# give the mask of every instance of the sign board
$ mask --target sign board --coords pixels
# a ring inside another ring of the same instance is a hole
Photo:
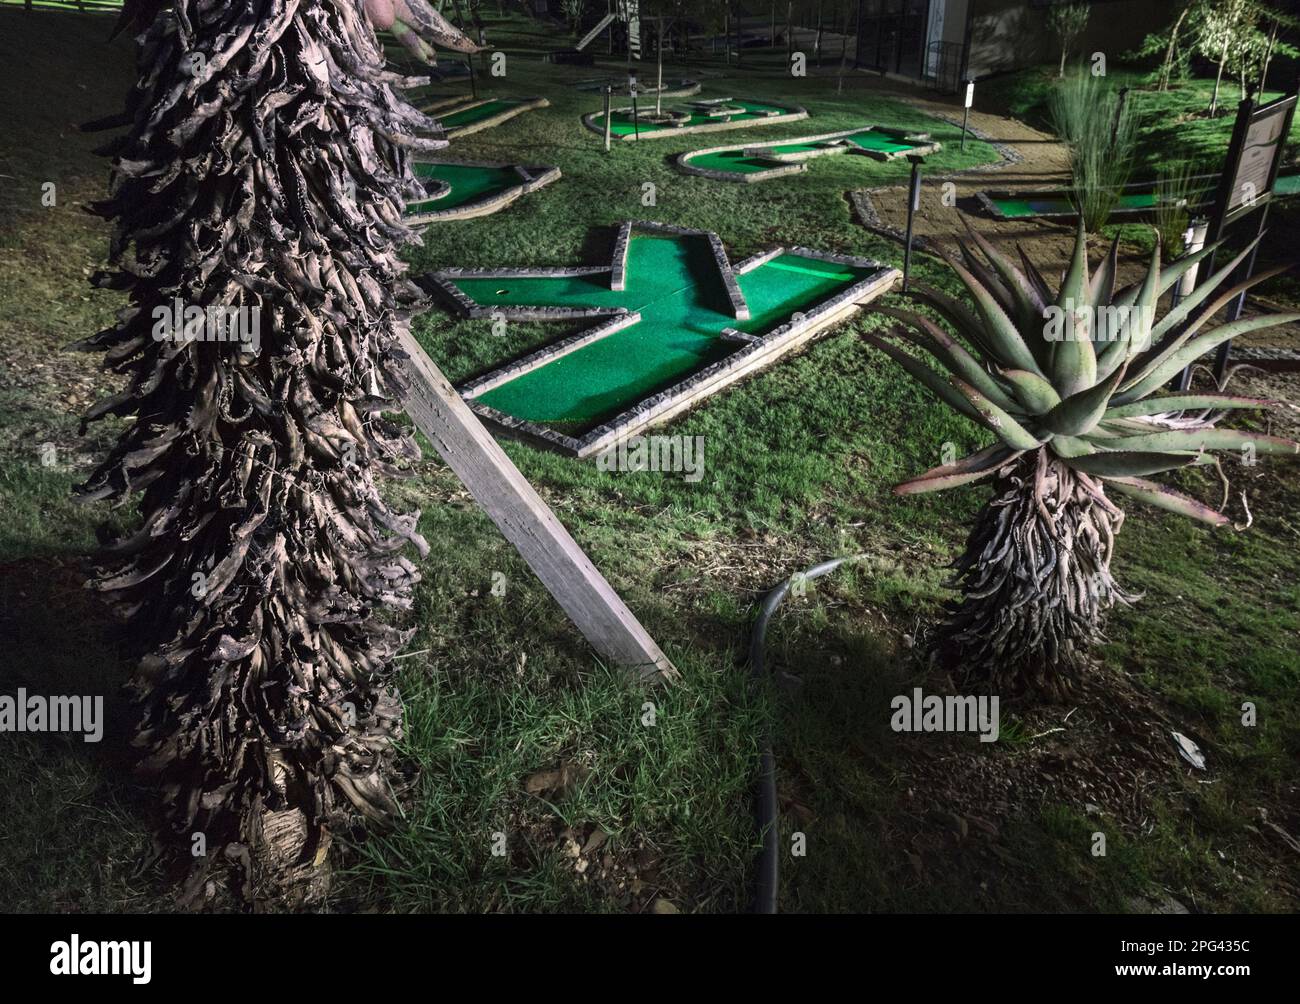
[[[964,108],[970,109],[973,105],[974,88],[975,84],[974,80],[968,80],[966,84],[964,100]]]
[[[1227,225],[1258,207],[1270,197],[1296,105],[1296,95],[1290,95],[1257,107],[1249,100],[1243,103],[1234,132],[1221,182],[1218,205],[1221,216],[1220,226]]]

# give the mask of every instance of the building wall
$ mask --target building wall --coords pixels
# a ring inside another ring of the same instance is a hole
[[[968,67],[972,75],[979,77],[1059,60],[1057,41],[1046,23],[1049,4],[1010,0],[968,0],[970,6]],[[1072,49],[1071,61],[1076,61],[1098,51],[1105,53],[1108,60],[1116,60],[1120,53],[1136,49],[1147,34],[1162,29],[1174,20],[1178,5],[1174,0],[1094,0],[1088,27]]]

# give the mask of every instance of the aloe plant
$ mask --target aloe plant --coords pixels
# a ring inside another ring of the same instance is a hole
[[[1212,507],[1148,479],[1151,475],[1216,461],[1212,451],[1250,448],[1257,454],[1297,454],[1300,445],[1287,439],[1216,427],[1229,410],[1266,408],[1277,402],[1218,393],[1162,393],[1168,381],[1187,365],[1236,335],[1300,319],[1300,313],[1263,315],[1212,326],[1213,316],[1237,295],[1287,267],[1270,270],[1224,290],[1225,280],[1252,249],[1248,247],[1157,320],[1157,303],[1185,271],[1212,253],[1212,246],[1162,269],[1158,239],[1145,277],[1133,285],[1116,289],[1118,243],[1093,272],[1089,269],[1085,234],[1080,223],[1070,265],[1055,293],[1021,250],[1021,268],[975,232],[970,235],[980,254],[960,240],[961,260],[940,251],[973,300],[973,307],[933,289],[913,286],[913,295],[933,309],[960,337],[917,312],[885,310],[903,324],[897,332],[928,353],[937,367],[875,334],[865,336],[943,401],[995,436],[993,445],[895,486],[898,494],[916,494],[992,479],[995,494],[979,515],[956,567],[955,583],[963,592],[938,633],[938,648],[996,689],[1064,698],[1088,663],[1088,647],[1100,637],[1102,616],[1114,603],[1131,601],[1109,572],[1115,537],[1124,519],[1108,490],[1220,527],[1229,519]]]

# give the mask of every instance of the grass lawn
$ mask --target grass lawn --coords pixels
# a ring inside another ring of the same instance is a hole
[[[1254,524],[1248,533],[1215,533],[1134,507],[1118,544],[1117,576],[1145,597],[1113,618],[1102,669],[1073,708],[1003,705],[1003,741],[895,735],[888,727],[892,695],[946,687],[916,655],[945,598],[945,570],[983,496],[979,487],[911,500],[891,495],[893,482],[937,463],[948,443],[962,453],[984,444],[976,428],[943,408],[858,336],[884,319],[868,311],[775,367],[711,399],[659,431],[705,438],[705,476],[612,472],[513,442],[505,449],[684,673],[680,687],[647,693],[597,664],[556,605],[429,446],[415,478],[387,488],[401,507],[422,509],[420,529],[432,546],[410,623],[418,630],[401,662],[408,760],[419,774],[399,825],[347,839],[333,905],[338,910],[741,910],[748,904],[757,839],[751,797],[762,731],[775,733],[784,840],[804,833],[808,854],[782,858],[782,910],[1137,910],[1172,896],[1191,909],[1294,910],[1300,903],[1293,853],[1263,820],[1300,833],[1295,776],[1300,754],[1300,538],[1297,471],[1268,463],[1231,472],[1236,490],[1250,485]],[[87,358],[57,350],[109,323],[119,297],[85,285],[106,251],[108,231],[78,206],[103,194],[107,168],[70,124],[114,112],[132,78],[129,43],[101,44],[111,18],[0,10],[0,116],[15,138],[0,155],[0,347],[9,376],[0,392],[0,692],[115,693],[133,653],[79,587],[98,521],[132,516],[73,505],[68,493],[115,434],[108,424],[79,436],[75,416],[112,385]],[[747,131],[604,146],[579,120],[602,100],[571,85],[594,71],[543,64],[536,53],[564,41],[528,21],[488,19],[490,37],[507,52],[508,76],[485,84],[485,95],[548,96],[552,105],[455,142],[447,154],[473,160],[559,165],[564,178],[489,218],[432,225],[408,255],[414,269],[606,263],[617,222],[646,218],[718,232],[734,261],[778,244],[901,261],[900,249],[853,222],[847,191],[905,179],[908,164],[822,157],[807,174],[750,187],[682,175],[670,163],[683,150],[740,141],[766,142],[875,124],[927,131],[945,147],[927,163],[936,174],[991,163],[997,154],[977,140],[958,153],[959,130],[850,80],[840,96],[833,78],[783,79],[784,54],[745,53],[743,70],[706,59],[665,71],[706,80],[701,98],[733,96],[804,105],[811,119]],[[144,860],[151,796],[127,780],[129,714],[114,698],[110,732],[101,746],[5,736],[0,766],[0,906],[18,910],[158,909],[168,892]],[[416,335],[454,383],[485,372],[583,325],[463,321],[435,308],[416,321]],[[784,577],[830,556],[869,554],[786,604],[769,631],[769,661],[804,681],[796,692],[753,690],[742,667],[755,600]],[[1211,769],[1195,776],[1157,736],[1172,728],[1196,739]],[[940,266],[923,256],[914,267],[925,281],[953,288]],[[1217,501],[1218,481],[1198,470],[1183,484]],[[1242,702],[1258,705],[1259,725],[1241,727]],[[41,76],[41,101],[13,84]],[[59,186],[54,208],[39,202],[45,181]],[[1092,834],[1107,833],[1108,855],[1092,856]],[[55,443],[57,463],[41,464],[45,443]]]

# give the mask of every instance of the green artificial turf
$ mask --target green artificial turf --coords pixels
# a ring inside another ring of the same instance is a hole
[[[626,291],[610,291],[608,273],[558,277],[463,279],[456,283],[479,304],[584,307],[624,307],[641,313],[641,321],[551,361],[485,393],[480,402],[517,418],[543,423],[594,424],[628,409],[641,399],[734,352],[737,347],[720,340],[721,331],[730,327],[761,335],[798,310],[806,310],[867,275],[866,271],[786,253],[738,277],[738,283],[751,310],[751,320],[738,322],[731,311],[723,281],[704,236],[634,235],[629,246]]]
[[[453,209],[494,196],[504,191],[522,184],[520,176],[511,166],[501,167],[424,162],[414,164],[414,173],[422,179],[433,179],[448,183],[452,187],[443,197],[408,203],[405,210],[408,215],[427,212]]]
[[[996,205],[1004,218],[1012,219],[1029,218],[1046,215],[1072,215],[1075,211],[1073,205],[1067,196],[1042,193],[1037,194],[1027,193],[1018,197],[989,196],[990,201]],[[1139,190],[1122,196],[1112,213],[1135,212],[1148,212],[1155,209],[1157,201],[1156,193],[1151,190]],[[1273,192],[1279,197],[1290,197],[1300,192],[1300,174],[1278,175]],[[1212,195],[1203,195],[1208,200]]]
[[[788,108],[752,100],[731,100],[726,103],[745,109],[742,113],[726,116],[709,115],[705,110],[693,111],[688,121],[679,126],[645,122],[641,122],[638,128],[629,112],[613,111],[611,118],[611,133],[616,136],[627,136],[638,132],[643,133],[678,129],[725,122],[736,123],[752,122],[757,126],[768,118],[791,113]],[[642,102],[641,107],[643,111],[648,108],[654,96],[647,96]]]
[[[496,98],[475,106],[446,114],[432,113],[446,131],[451,131],[480,122],[525,103],[525,99],[511,98]]]
[[[730,149],[688,157],[688,162],[693,167],[740,174],[759,173],[773,168],[773,161],[768,157],[747,155],[743,149]],[[889,153],[898,153],[929,145],[929,141],[913,142],[884,134],[876,130],[868,128],[856,134],[842,138],[860,149]],[[830,141],[813,142],[799,142],[772,145],[764,148],[776,154],[784,154],[829,151]]]

